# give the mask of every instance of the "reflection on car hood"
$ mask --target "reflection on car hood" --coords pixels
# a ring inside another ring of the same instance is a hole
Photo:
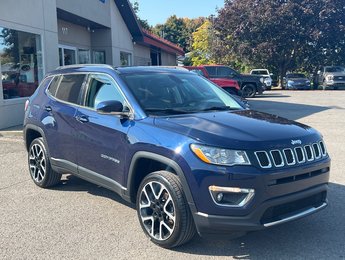
[[[309,81],[309,79],[305,78],[287,78],[288,81],[296,81],[294,82],[298,81],[303,82]]]
[[[235,149],[249,149],[255,141],[255,149],[275,147],[284,147],[291,146],[291,141],[296,139],[300,140],[304,143],[314,142],[320,139],[318,132],[308,126],[286,119],[277,116],[250,110],[229,111],[210,113],[202,113],[185,115],[168,117],[159,117],[155,119],[156,126],[188,136],[202,143],[222,147],[229,147]]]
[[[345,72],[327,72],[325,73],[326,77],[327,75],[340,76],[345,76]]]

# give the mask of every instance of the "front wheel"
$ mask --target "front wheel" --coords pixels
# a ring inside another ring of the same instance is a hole
[[[242,89],[242,93],[243,97],[250,97],[250,98],[254,97],[256,93],[256,89],[254,85],[252,84],[246,84]]]
[[[186,243],[194,237],[196,230],[188,204],[186,201],[179,178],[175,175],[166,171],[158,171],[152,173],[145,177],[140,186],[138,192],[136,205],[139,221],[144,232],[154,243],[165,248],[172,248]]]

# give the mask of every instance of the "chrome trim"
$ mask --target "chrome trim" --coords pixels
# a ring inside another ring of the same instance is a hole
[[[275,167],[283,167],[285,165],[284,160],[284,159],[280,150],[272,150],[271,149],[270,154],[272,158],[273,164],[274,162]],[[280,156],[282,163],[279,165],[276,164],[273,154],[272,153],[274,152],[278,152]]]
[[[283,149],[284,159],[285,157],[286,163],[287,165],[292,166],[290,165],[294,165],[296,164],[296,160],[294,152],[291,148],[285,148],[287,149]],[[289,151],[287,150],[291,151],[293,161],[291,162],[293,163],[288,163],[287,158],[285,152],[285,151]]]
[[[320,147],[318,143],[313,143],[312,146],[313,150],[312,148],[314,154],[314,158],[316,159],[320,159],[322,157],[322,153]],[[314,145],[316,145],[319,152],[319,156],[316,156],[316,151],[315,153]]]
[[[245,198],[238,204],[222,204],[216,201],[214,197],[210,188],[211,187],[215,185],[211,185],[208,189],[211,197],[214,203],[219,206],[226,207],[238,208],[243,207],[249,203],[254,196],[255,195],[255,191],[254,189],[240,188],[240,192],[235,192],[227,191],[226,189],[232,187],[223,187],[215,186],[221,190],[217,193],[225,193],[232,194],[230,193],[236,194],[240,193],[245,194],[247,194]]]
[[[324,152],[322,152],[322,148],[321,150],[322,154],[322,156],[326,156],[327,154],[327,149],[324,142],[323,141],[319,141],[319,145],[321,149],[321,144],[321,142],[324,148]]]
[[[255,155],[261,167],[261,168],[265,168],[265,169],[273,167],[272,166],[272,164],[267,152],[265,151],[258,151],[254,152]],[[262,166],[261,162],[257,154],[258,153],[265,153],[266,156],[268,160],[269,164],[268,166]]]
[[[314,155],[313,148],[309,145],[305,145],[304,148],[306,156],[307,161],[309,161],[309,162],[314,160]],[[310,149],[311,155],[312,156],[310,160],[307,156],[306,146],[307,147],[311,148]]]
[[[301,147],[295,147],[294,149],[296,157],[298,163],[304,163],[306,162],[306,158],[304,153],[304,149]],[[300,161],[299,162],[297,151],[295,150],[300,149],[302,153],[303,159]]]
[[[306,210],[297,214],[280,220],[271,222],[264,224],[265,227],[269,227],[273,226],[287,222],[303,217],[309,215],[326,207],[327,205],[327,203],[325,201],[321,206],[317,207],[314,207]]]

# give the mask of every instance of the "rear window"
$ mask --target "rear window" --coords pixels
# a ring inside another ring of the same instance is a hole
[[[49,92],[55,97],[60,100],[65,101],[71,103],[77,104],[79,100],[79,96],[81,89],[83,83],[85,78],[85,74],[72,74],[68,75],[64,75],[59,77],[55,77],[52,82],[49,88]]]
[[[252,71],[251,74],[258,75],[268,75],[268,72],[265,70],[254,70],[256,71]]]

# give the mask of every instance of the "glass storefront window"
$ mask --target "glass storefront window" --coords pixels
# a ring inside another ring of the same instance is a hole
[[[79,49],[78,52],[79,64],[89,64],[90,62],[90,51],[85,49]]]
[[[121,66],[131,66],[132,64],[132,54],[130,53],[124,52],[120,52],[120,62]]]
[[[93,51],[93,63],[96,64],[104,64],[106,63],[105,58],[105,51]]]
[[[3,91],[2,95],[4,99],[11,99],[31,96],[34,92],[43,76],[42,52],[41,47],[41,40],[40,35],[38,35],[21,31],[0,27],[0,72]]]

